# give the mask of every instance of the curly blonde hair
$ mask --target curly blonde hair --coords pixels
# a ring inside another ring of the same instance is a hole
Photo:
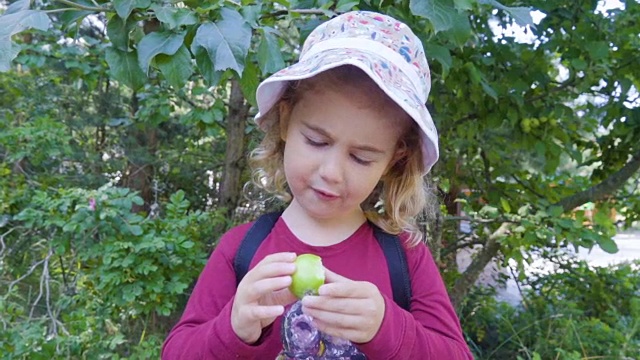
[[[418,224],[417,219],[427,204],[431,196],[422,173],[424,169],[421,149],[420,130],[417,124],[392,100],[381,90],[369,76],[357,67],[347,65],[328,70],[308,79],[290,82],[279,101],[263,116],[262,125],[265,135],[258,147],[251,152],[248,162],[253,170],[252,179],[255,186],[263,189],[282,201],[289,202],[292,198],[285,177],[283,160],[285,143],[282,139],[282,132],[286,129],[289,119],[279,114],[290,114],[293,108],[303,96],[320,87],[324,89],[343,89],[347,87],[367,89],[366,94],[371,104],[387,111],[392,110],[399,114],[405,128],[397,146],[402,156],[396,160],[380,180],[379,184],[362,206],[368,220],[390,234],[408,233],[407,246],[414,246],[423,240],[423,234]]]

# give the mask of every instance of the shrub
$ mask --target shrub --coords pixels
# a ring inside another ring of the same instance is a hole
[[[477,289],[469,298],[461,312],[461,320],[469,343],[478,359],[585,359],[589,358],[608,359],[640,359],[640,261],[618,265],[607,268],[591,268],[583,261],[570,261],[562,266],[563,270],[535,279],[530,284],[532,289],[525,294],[522,306],[515,308],[495,300],[491,291]]]

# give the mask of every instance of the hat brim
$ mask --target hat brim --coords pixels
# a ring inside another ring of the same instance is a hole
[[[266,113],[279,101],[287,86],[288,82],[306,79],[328,70],[345,65],[352,65],[362,70],[397,104],[417,123],[421,130],[421,144],[424,166],[424,174],[428,173],[439,158],[437,131],[432,118],[424,103],[418,99],[417,92],[408,76],[382,57],[372,52],[359,49],[335,48],[323,51],[279,71],[263,81],[257,89],[256,98],[259,111],[255,118],[256,123],[264,130],[263,120]]]

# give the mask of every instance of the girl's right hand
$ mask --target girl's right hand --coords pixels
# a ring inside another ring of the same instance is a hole
[[[263,328],[271,324],[276,318],[284,313],[284,306],[295,301],[296,297],[290,292],[288,288],[292,280],[291,276],[295,270],[296,253],[276,253],[267,256],[245,275],[238,286],[232,306],[231,319],[231,324],[236,335],[246,343],[251,344],[259,339]]]

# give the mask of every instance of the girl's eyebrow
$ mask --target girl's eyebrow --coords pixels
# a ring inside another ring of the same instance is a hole
[[[379,154],[384,154],[385,152],[384,150],[377,148],[373,146],[362,144],[364,145],[357,145],[353,147],[357,150]],[[302,122],[303,125],[310,130],[314,131],[325,137],[332,138],[331,134],[325,130],[317,126],[309,124],[303,121]]]
[[[325,130],[317,126],[309,124],[304,121],[301,121],[304,126],[310,130],[314,131],[321,134],[322,135],[328,137],[332,137],[330,133],[329,133]]]

